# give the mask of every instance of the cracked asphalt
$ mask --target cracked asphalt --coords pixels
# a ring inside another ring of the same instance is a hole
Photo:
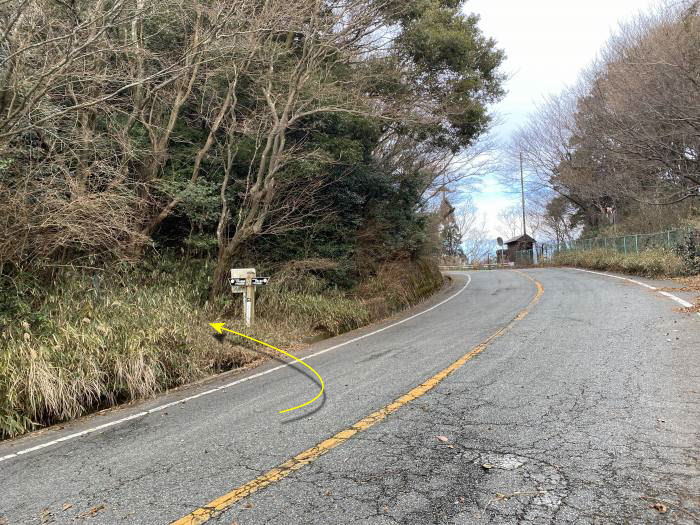
[[[430,392],[286,478],[250,496],[213,519],[212,523],[424,524],[515,523],[700,523],[700,317],[679,312],[672,301],[631,283],[566,269],[526,270],[544,286],[544,295],[528,315]],[[124,424],[0,462],[0,523],[170,523],[331,436],[396,399],[447,366],[509,322],[529,303],[535,293],[534,283],[514,271],[472,272],[472,284],[453,300],[407,322],[309,360],[327,383],[326,397],[308,410],[279,415],[278,411],[315,394],[318,385],[292,366]],[[0,445],[0,457],[229,381],[230,376],[153,400]],[[454,285],[403,318],[453,295],[465,283],[464,275],[454,274]],[[312,346],[308,354],[376,329],[377,325]]]

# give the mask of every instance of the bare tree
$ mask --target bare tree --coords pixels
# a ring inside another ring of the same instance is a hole
[[[517,159],[522,152],[527,175],[529,192],[544,197],[553,192],[566,199],[581,211],[588,227],[599,228],[607,224],[606,217],[613,209],[619,217],[648,214],[648,205],[670,205],[676,207],[683,201],[700,197],[700,85],[697,80],[700,74],[700,19],[697,1],[683,1],[667,5],[622,25],[609,41],[594,64],[584,72],[575,88],[565,90],[560,96],[547,98],[537,109],[526,126],[516,133],[507,153],[507,173],[517,173]],[[683,213],[667,212],[674,216],[680,217]]]
[[[244,0],[203,3],[195,0],[126,0],[64,3],[45,0],[19,0],[0,3],[0,18],[5,23],[0,42],[0,152],[8,157],[6,182],[0,181],[0,189],[12,199],[47,199],[41,211],[57,210],[57,199],[63,199],[77,222],[74,228],[67,223],[68,216],[53,227],[83,232],[79,222],[88,217],[115,218],[111,208],[95,213],[97,202],[109,207],[128,201],[133,209],[126,213],[120,205],[121,216],[130,220],[115,223],[122,233],[121,245],[131,245],[135,255],[153,230],[152,214],[162,210],[160,201],[152,194],[167,159],[173,129],[198,80],[205,84],[213,77],[211,65],[230,51],[235,35],[245,31],[231,21],[239,20]],[[198,153],[193,175],[195,181],[203,158],[211,144],[207,139]],[[212,128],[217,128],[223,109],[213,110]],[[83,238],[65,245],[66,250],[75,245],[94,246]],[[35,233],[41,230],[29,223],[24,226]],[[32,221],[42,221],[42,215],[31,214]],[[56,236],[68,240],[68,234]]]
[[[219,257],[214,275],[213,295],[220,293],[226,285],[225,279],[230,263],[244,243],[254,237],[281,228],[283,224],[291,227],[290,218],[301,210],[303,214],[314,208],[310,188],[317,187],[316,181],[286,181],[285,168],[299,157],[299,150],[287,141],[289,131],[301,125],[304,120],[318,114],[338,112],[369,114],[372,109],[362,104],[362,77],[358,75],[338,76],[336,70],[340,64],[351,64],[367,52],[367,37],[376,30],[380,14],[379,5],[367,8],[366,2],[359,0],[328,2],[295,1],[271,2],[273,11],[286,13],[288,30],[284,38],[272,32],[259,42],[254,58],[259,66],[258,74],[250,78],[252,94],[261,100],[254,137],[257,153],[240,194],[232,235],[220,237]],[[300,204],[290,206],[290,196],[307,194]],[[222,218],[228,214],[228,205],[223,203]],[[219,232],[226,230],[220,221]]]
[[[498,214],[499,225],[502,229],[506,238],[513,238],[522,234],[522,209],[518,206],[510,206],[510,207],[502,209]]]
[[[457,209],[455,216],[455,222],[461,234],[463,253],[470,261],[481,260],[491,251],[491,246],[494,240],[489,238],[489,231],[486,225],[486,218],[481,214],[471,198],[468,198],[466,202],[462,203]]]
[[[614,191],[622,197],[660,205],[677,203],[685,199],[700,197],[700,84],[698,80],[700,73],[700,23],[699,2],[685,2],[641,16],[621,27],[605,48],[599,61],[589,73],[590,95],[580,101],[582,135],[592,143],[591,155],[609,157],[609,178]]]

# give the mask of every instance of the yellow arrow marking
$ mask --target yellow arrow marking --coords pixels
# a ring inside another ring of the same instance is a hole
[[[197,509],[184,517],[172,522],[171,525],[200,525],[219,515],[243,499],[264,488],[289,476],[294,472],[311,463],[331,450],[345,443],[357,434],[366,430],[380,422],[399,409],[429,392],[449,376],[487,348],[493,340],[501,336],[526,317],[543,295],[544,290],[540,282],[525,273],[515,270],[534,283],[536,287],[536,293],[529,303],[514,319],[491,335],[455,362],[396,400],[322,442],[306,450],[241,486]],[[218,330],[217,326],[211,324]]]
[[[289,409],[281,410],[280,413],[284,413],[298,409],[308,405],[312,403],[322,395],[325,387],[324,382],[320,375],[310,366],[305,362],[292,355],[287,352],[282,350],[262,341],[253,338],[241,333],[225,328],[224,329],[225,323],[209,323],[220,334],[224,331],[232,333],[260,344],[273,349],[291,358],[305,366],[314,373],[319,380],[321,385],[321,390],[314,398],[302,404]]]

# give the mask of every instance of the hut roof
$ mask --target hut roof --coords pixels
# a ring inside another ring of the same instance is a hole
[[[505,244],[512,244],[520,242],[529,242],[536,243],[537,241],[532,237],[526,234],[525,234],[513,238],[509,240],[505,241]]]

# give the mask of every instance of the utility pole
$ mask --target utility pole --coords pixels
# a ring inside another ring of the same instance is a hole
[[[523,164],[523,156],[521,150],[520,155],[520,166],[521,188],[522,208],[523,230],[523,235],[526,235],[526,222],[525,199],[524,187]]]

